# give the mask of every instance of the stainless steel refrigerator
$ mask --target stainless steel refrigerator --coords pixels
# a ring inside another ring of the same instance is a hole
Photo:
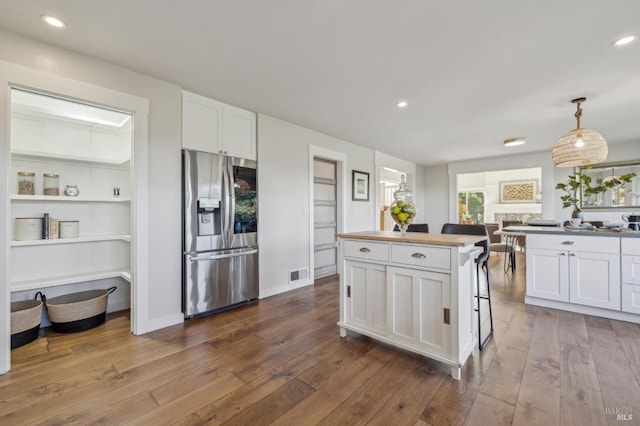
[[[258,295],[257,191],[256,161],[190,150],[183,150],[183,311],[186,318],[222,310],[257,299]]]

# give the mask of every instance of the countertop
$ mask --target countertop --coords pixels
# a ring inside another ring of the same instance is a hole
[[[451,246],[469,246],[486,239],[486,237],[481,236],[450,234],[439,234],[412,232],[408,232],[403,235],[399,232],[366,231],[351,233],[341,233],[337,234],[337,238],[351,239],[368,240],[385,241],[399,243],[410,243],[430,245]]]
[[[536,234],[574,235],[595,236],[611,237],[634,238],[640,238],[640,231],[636,231],[629,229],[624,229],[620,231],[616,231],[611,229],[607,229],[599,228],[594,230],[584,229],[574,229],[562,227],[529,226],[528,226],[509,226],[502,229],[503,231],[510,232],[514,232]]]

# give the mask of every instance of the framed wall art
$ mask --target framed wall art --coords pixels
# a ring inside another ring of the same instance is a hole
[[[514,181],[500,182],[500,203],[536,203],[537,186],[538,184],[537,180],[524,180],[522,181]]]
[[[369,201],[369,173],[353,170],[352,171],[352,201]]]

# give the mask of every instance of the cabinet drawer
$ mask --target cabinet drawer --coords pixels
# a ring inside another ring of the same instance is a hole
[[[621,238],[621,248],[622,254],[627,254],[631,255],[640,256],[640,238]]]
[[[445,270],[451,270],[450,259],[450,249],[444,248],[430,247],[411,245],[393,244],[391,250],[391,262],[415,266],[434,268]]]
[[[344,257],[366,260],[372,260],[385,262],[389,262],[389,244],[387,243],[375,242],[363,240],[345,240],[343,243],[344,253]]]
[[[551,235],[529,234],[526,241],[527,248],[535,248],[557,250],[577,251],[594,252],[616,254],[620,253],[620,237],[607,237],[575,236],[568,233],[565,235]]]
[[[628,284],[640,285],[640,256],[623,255],[621,258],[621,266],[622,282]]]
[[[622,292],[621,297],[622,307],[621,311],[626,312],[640,314],[640,285],[622,284]]]

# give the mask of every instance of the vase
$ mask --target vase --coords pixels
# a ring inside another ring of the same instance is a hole
[[[574,206],[574,210],[572,211],[571,218],[574,219],[580,219],[581,223],[583,220],[583,212],[576,206]]]
[[[392,218],[399,228],[400,232],[404,235],[406,232],[409,225],[415,217],[417,212],[413,200],[413,193],[408,189],[404,174],[402,175],[399,190],[394,192],[394,197],[395,201],[390,205],[390,213]]]

